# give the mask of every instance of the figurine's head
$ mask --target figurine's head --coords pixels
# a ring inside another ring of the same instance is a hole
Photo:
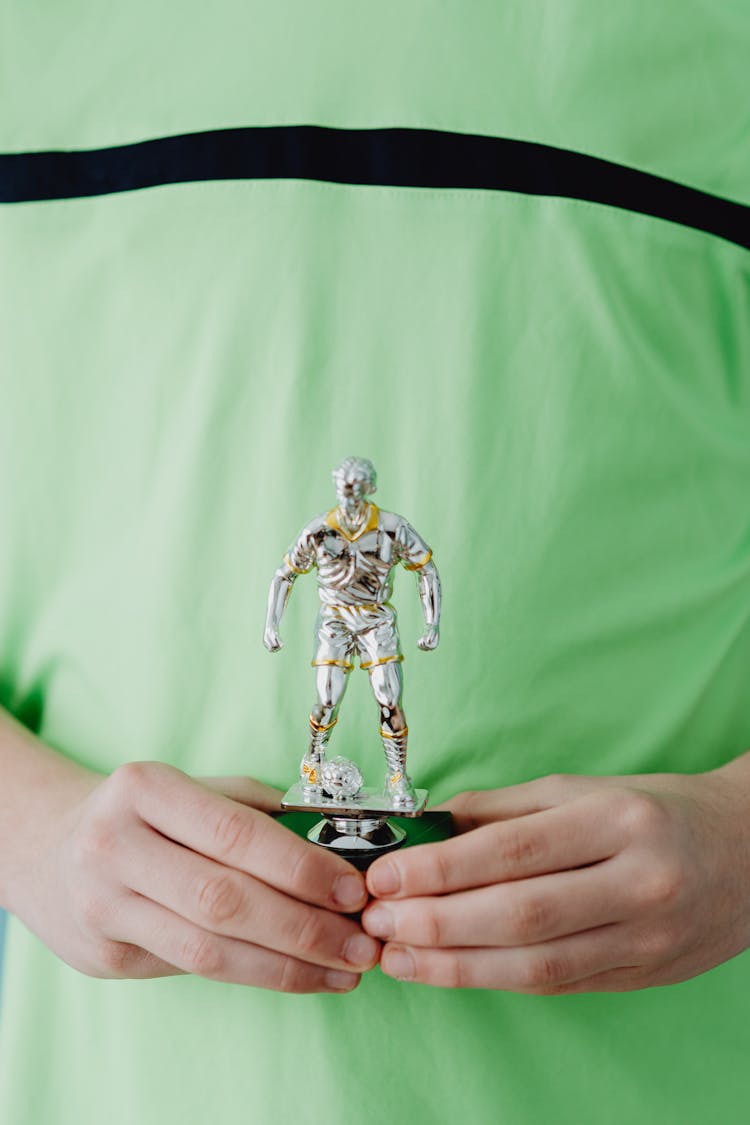
[[[377,483],[377,475],[374,466],[368,459],[353,457],[346,457],[332,473],[339,505],[346,511],[356,511],[366,497],[376,491]]]

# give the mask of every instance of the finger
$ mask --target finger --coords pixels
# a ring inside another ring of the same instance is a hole
[[[629,949],[624,927],[615,925],[597,929],[581,934],[529,947],[508,949],[488,948],[471,949],[459,948],[440,950],[389,944],[385,946],[381,959],[381,968],[384,973],[397,979],[448,988],[472,988],[495,989],[537,994],[553,994],[568,990],[576,981],[612,971],[626,964]]]
[[[184,975],[184,971],[158,957],[147,949],[135,943],[112,939],[106,939],[97,947],[95,962],[86,971],[88,975],[102,979],[153,979],[170,976]]]
[[[598,973],[562,985],[552,991],[562,994],[574,994],[598,992],[620,992],[636,990],[648,987],[666,985],[686,978],[679,977],[674,981],[659,978],[649,969],[645,969],[639,966],[625,966]]]
[[[513,786],[501,788],[463,792],[435,807],[435,811],[451,811],[457,831],[463,832],[497,820],[509,819],[548,809],[604,786],[604,779],[589,776],[560,774],[547,776]]]
[[[345,916],[301,902],[244,873],[216,862],[165,839],[146,825],[132,830],[128,849],[113,854],[110,871],[127,887],[209,932],[235,938],[284,953],[308,962],[329,967],[360,971],[372,968],[379,958],[380,943],[364,933],[358,924]]]
[[[509,787],[462,792],[434,807],[434,811],[451,811],[456,829],[461,833],[495,820],[508,819],[547,809],[593,792],[616,789],[664,788],[672,775],[595,776],[589,775],[553,774]]]
[[[382,857],[371,866],[367,874],[367,885],[373,897],[405,897],[445,894],[466,888],[572,869],[609,858],[617,853],[626,841],[626,832],[619,809],[621,802],[618,794],[594,793],[557,807],[505,821],[493,822],[445,841],[417,846],[397,854]]]
[[[282,791],[269,786],[264,783],[252,778],[241,776],[231,777],[199,777],[195,779],[203,785],[235,801],[258,809],[267,813],[279,812],[281,808]]]
[[[651,987],[662,987],[686,981],[715,966],[713,961],[709,964],[698,964],[692,950],[689,956],[678,956],[668,961],[656,965],[650,964],[627,965],[593,975],[571,983],[565,990],[572,993],[589,992],[618,992],[631,991]]]
[[[630,916],[637,901],[637,888],[618,877],[619,866],[614,860],[581,870],[559,873],[441,896],[372,902],[363,913],[362,924],[366,932],[380,939],[427,947],[484,946],[509,946],[529,945],[620,921]]]
[[[213,980],[236,983],[287,992],[346,992],[355,987],[360,978],[356,973],[324,968],[239,940],[212,934],[163,907],[136,894],[131,894],[123,898],[119,917],[113,920],[113,967],[117,962],[117,947],[129,942],[134,949],[141,946],[178,971],[206,977]],[[128,954],[124,954],[122,975],[130,975]]]
[[[300,838],[265,814],[211,791],[180,771],[163,763],[137,762],[120,767],[108,780],[116,788],[118,802],[135,810],[142,820],[170,839],[194,851],[251,875],[301,900],[352,914],[364,906],[367,896],[363,876],[345,860]]]
[[[545,797],[540,783],[542,779],[503,788],[465,791],[434,807],[436,811],[447,811],[451,812],[457,830],[463,832],[497,820],[521,816],[551,807],[549,796]]]

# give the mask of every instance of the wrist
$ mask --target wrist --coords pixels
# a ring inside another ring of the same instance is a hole
[[[68,818],[74,814],[77,807],[102,779],[100,775],[73,762],[45,745],[35,736],[5,712],[0,712],[0,772],[3,782],[0,798],[0,905],[15,913],[22,913],[23,888],[28,882],[36,857],[51,848],[65,830]]]
[[[709,771],[702,775],[708,783],[718,788],[725,798],[750,825],[750,750],[721,766]]]
[[[707,775],[743,776],[750,782],[750,749],[749,749],[714,770],[707,771]]]
[[[743,903],[750,903],[750,750],[722,766],[702,775],[711,788],[715,806],[719,810],[722,834],[727,844],[729,880],[735,885],[738,899]],[[738,921],[744,932],[744,948],[750,947],[750,909],[746,909]]]

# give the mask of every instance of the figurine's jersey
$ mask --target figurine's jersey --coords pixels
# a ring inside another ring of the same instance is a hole
[[[410,570],[419,570],[431,559],[431,549],[404,518],[391,512],[382,511],[372,502],[361,528],[353,534],[344,526],[338,508],[317,517],[304,527],[285,557],[292,571],[301,575],[317,567],[318,590],[322,604],[330,606],[381,606],[388,602],[392,593],[394,567],[400,563]]]

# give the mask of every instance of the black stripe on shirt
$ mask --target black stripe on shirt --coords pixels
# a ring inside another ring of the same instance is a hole
[[[351,184],[446,189],[477,189],[586,200],[675,222],[750,248],[750,207],[637,169],[581,153],[533,142],[489,136],[413,128],[345,129],[307,125],[286,125],[226,129],[172,136],[100,149],[0,154],[0,203],[13,203],[95,196],[183,182],[255,179],[305,179]]]

